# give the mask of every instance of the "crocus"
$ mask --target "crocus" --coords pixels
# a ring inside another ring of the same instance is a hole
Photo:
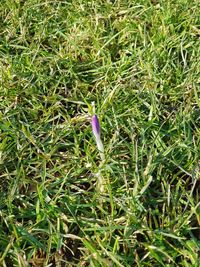
[[[104,149],[103,144],[101,140],[100,133],[100,126],[99,121],[97,115],[93,115],[92,118],[92,130],[96,140],[97,147],[99,151],[101,159],[103,160],[105,159],[104,154]]]
[[[93,115],[92,118],[92,127],[93,133],[96,139],[100,138],[100,126],[99,121],[97,115]]]

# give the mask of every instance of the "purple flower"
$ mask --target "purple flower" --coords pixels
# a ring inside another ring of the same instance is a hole
[[[100,138],[100,126],[99,121],[97,115],[93,115],[92,118],[92,127],[93,133],[96,138]]]
[[[104,151],[104,147],[100,137],[100,126],[99,121],[97,115],[93,115],[92,118],[91,125],[92,123],[92,130],[95,137],[98,150],[99,150],[100,156],[103,162],[105,160]]]

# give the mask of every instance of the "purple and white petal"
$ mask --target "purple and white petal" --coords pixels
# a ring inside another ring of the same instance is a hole
[[[92,118],[92,127],[93,133],[95,136],[96,137],[100,137],[100,126],[99,121],[97,115],[93,115]]]

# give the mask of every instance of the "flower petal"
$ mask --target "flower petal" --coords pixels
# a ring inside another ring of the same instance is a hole
[[[99,121],[97,115],[93,115],[92,118],[92,127],[93,133],[96,137],[99,136],[100,136],[100,126]]]

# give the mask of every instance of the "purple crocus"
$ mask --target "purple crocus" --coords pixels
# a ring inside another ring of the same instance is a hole
[[[92,127],[93,133],[95,137],[96,138],[100,138],[100,126],[99,121],[97,115],[93,115],[92,118]]]
[[[103,160],[105,159],[104,152],[104,147],[100,137],[100,126],[99,121],[97,115],[93,115],[92,118],[92,130],[96,140],[97,147],[99,151],[101,159]]]

